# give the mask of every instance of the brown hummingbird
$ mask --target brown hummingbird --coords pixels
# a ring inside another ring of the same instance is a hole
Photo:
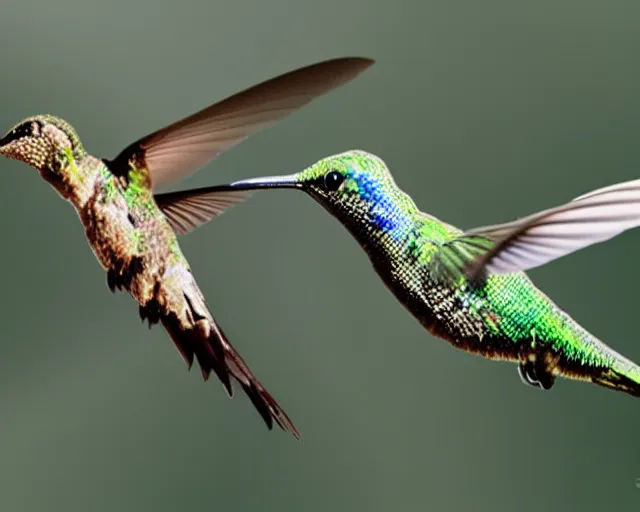
[[[209,310],[204,297],[178,244],[177,234],[185,234],[248,197],[249,192],[239,191],[192,195],[183,193],[156,195],[156,189],[183,179],[250,135],[285,117],[322,94],[349,81],[373,64],[372,60],[361,58],[340,58],[319,63],[290,72],[259,84],[150,134],[131,144],[112,160],[95,157],[85,150],[74,128],[67,121],[51,115],[36,115],[23,120],[0,139],[0,154],[24,162],[38,170],[40,174],[78,213],[91,248],[107,274],[108,285],[113,293],[116,288],[127,291],[138,303],[141,320],[148,320],[149,326],[161,322],[189,367],[197,360],[205,381],[213,370],[229,395],[233,395],[231,377],[238,381],[271,430],[274,422],[299,439],[297,429],[284,411],[254,375],[230,343]]]

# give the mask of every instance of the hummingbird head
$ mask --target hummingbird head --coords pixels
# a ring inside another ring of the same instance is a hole
[[[377,156],[363,151],[354,150],[325,158],[299,173],[291,175],[243,180],[231,184],[231,188],[246,189],[279,188],[296,188],[304,191],[312,197],[330,213],[336,217],[352,231],[362,231],[364,227],[383,230],[398,234],[405,232],[411,222],[410,214],[417,211],[414,201],[398,187],[383,160]]]
[[[59,118],[48,115],[40,115],[26,118],[11,129],[0,139],[0,155],[21,161],[41,171],[47,171],[56,173],[64,166],[64,162],[68,160],[70,155],[77,157],[84,151],[76,132],[70,124]]]

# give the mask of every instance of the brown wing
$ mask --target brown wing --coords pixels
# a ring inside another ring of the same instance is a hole
[[[130,145],[108,164],[116,173],[118,169],[127,172],[130,160],[134,155],[149,171],[153,189],[176,182],[192,174],[225,150],[237,144],[252,134],[282,119],[319,96],[351,80],[373,64],[373,60],[362,58],[340,58],[319,63],[284,74],[243,91],[142,138]]]
[[[177,234],[183,235],[208,222],[230,208],[245,201],[252,195],[252,191],[220,191],[221,187],[208,187],[206,188],[188,190],[155,195],[156,202]]]

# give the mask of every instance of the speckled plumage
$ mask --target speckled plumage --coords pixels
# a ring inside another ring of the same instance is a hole
[[[86,153],[73,127],[64,120],[46,115],[28,118],[17,125],[0,140],[0,154],[26,162],[39,170],[42,176],[63,198],[71,203],[81,219],[89,243],[98,260],[107,273],[107,283],[112,292],[118,289],[125,290],[138,302],[141,320],[148,320],[149,327],[161,321],[190,369],[196,358],[206,381],[213,370],[228,392],[232,396],[231,376],[237,379],[271,429],[273,421],[299,438],[297,430],[286,414],[255,377],[239,355],[228,342],[223,332],[211,315],[186,259],[180,249],[176,235],[168,219],[155,200],[143,151],[132,151],[127,158],[109,162]]]
[[[99,159],[86,152],[75,130],[68,122],[51,115],[32,116],[17,124],[0,139],[0,155],[21,161],[37,169],[62,197],[73,205],[85,228],[87,238],[98,260],[107,272],[107,283],[110,291],[125,290],[138,302],[140,317],[151,325],[161,322],[189,367],[197,360],[206,381],[213,370],[229,394],[233,395],[232,378],[241,386],[270,429],[276,424],[299,439],[299,433],[285,412],[257,379],[229,341],[211,314],[175,236],[186,234],[247,198],[251,194],[235,191],[207,194],[193,194],[178,192],[159,194],[155,189],[178,181],[193,173],[225,151],[260,130],[272,125],[323,94],[350,81],[373,64],[371,58],[345,57],[320,62],[282,74],[246,89],[151,133],[130,144],[112,160]]]
[[[447,258],[434,258],[439,251],[447,250],[447,242],[462,234],[461,230],[419,210],[411,198],[398,187],[384,162],[374,155],[361,151],[351,151],[323,159],[301,173],[287,177],[257,178],[236,182],[229,187],[239,189],[295,187],[308,193],[347,228],[367,253],[377,273],[398,299],[427,330],[458,348],[492,359],[518,362],[522,378],[528,383],[549,390],[558,375],[579,379],[640,396],[640,368],[591,335],[538,289],[524,273],[491,275],[482,282],[468,282],[462,274],[444,280],[441,265]],[[455,258],[457,254],[451,253],[446,257]]]

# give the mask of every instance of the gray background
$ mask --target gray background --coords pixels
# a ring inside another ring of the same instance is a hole
[[[204,385],[197,370],[188,373],[164,331],[140,325],[135,303],[123,293],[112,297],[73,211],[27,166],[3,160],[2,292],[0,336],[0,504],[2,511],[176,511],[181,510],[278,511],[479,511],[638,510],[640,506],[640,401],[595,386],[562,380],[546,395],[520,384],[514,365],[490,362],[454,349],[424,332],[378,280],[362,251],[343,228],[303,194],[289,191],[262,193],[181,241],[214,313],[238,349],[303,432],[302,444],[279,431],[269,432],[242,393],[230,402],[216,380]],[[378,60],[366,74],[229,152],[180,187],[220,183],[253,175],[295,172],[326,155],[360,147],[385,158],[401,187],[411,192],[420,207],[463,228],[511,219],[561,202],[596,187],[638,177],[640,165],[640,4],[635,0],[464,1],[278,0],[153,2],[149,0],[24,0],[0,5],[1,131],[32,113],[54,112],[76,125],[89,151],[108,158],[139,136],[271,76],[330,57],[361,54]],[[633,232],[530,273],[538,285],[589,330],[640,363],[640,341],[637,333],[640,234]]]

